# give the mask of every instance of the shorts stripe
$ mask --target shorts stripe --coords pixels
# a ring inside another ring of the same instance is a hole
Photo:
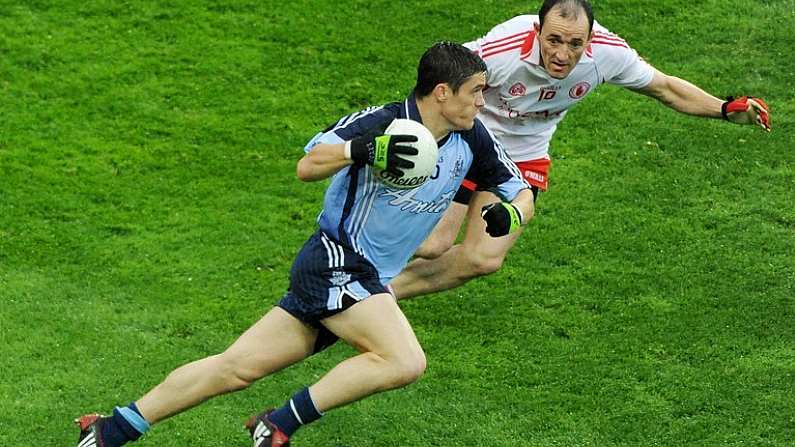
[[[323,244],[326,248],[329,261],[329,268],[344,267],[344,253],[341,247],[336,244],[327,237],[325,233],[321,233],[321,240]]]
[[[358,302],[374,294],[363,287],[361,283],[357,281],[354,281],[343,286],[335,286],[328,289],[327,309],[332,311],[342,309],[344,305],[343,298],[346,295]]]
[[[321,241],[325,248],[327,253],[328,265],[330,268],[334,266],[333,257],[334,259],[334,254],[324,234],[321,234]]]
[[[372,293],[362,286],[362,285],[359,281],[355,281],[346,285],[346,289],[352,297],[358,301],[360,301],[365,298],[369,297]]]
[[[330,310],[334,310],[340,308],[341,296],[341,291],[336,287],[328,290],[328,297],[326,305],[326,309]]]
[[[290,271],[290,286],[278,306],[305,323],[318,327],[320,320],[345,310],[349,306],[374,294],[384,293],[385,289],[379,278],[378,270],[364,257],[358,254],[351,247],[318,230],[305,244],[296,257]]]

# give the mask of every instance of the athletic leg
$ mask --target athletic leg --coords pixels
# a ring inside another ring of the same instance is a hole
[[[321,321],[325,327],[359,350],[360,354],[338,364],[315,384],[296,393],[281,407],[274,411],[266,411],[254,417],[246,424],[257,447],[268,447],[282,445],[302,426],[317,420],[326,411],[349,403],[377,392],[403,386],[416,380],[425,369],[425,356],[408,322],[389,293],[378,293],[358,302],[342,312]]]
[[[223,353],[192,362],[176,369],[161,383],[155,387],[136,402],[143,416],[151,423],[155,423],[192,407],[212,397],[245,388],[258,379],[298,362],[311,354],[317,331],[303,323],[279,307],[275,307],[243,334]]]
[[[426,362],[424,353],[407,319],[389,294],[384,293],[371,296],[344,311],[322,321],[324,325],[342,339],[359,350],[361,354],[348,359],[337,365],[309,389],[318,410],[323,412],[350,403],[375,393],[404,386],[417,380],[425,370]]]
[[[259,378],[288,366],[306,357],[311,353],[318,331],[305,325],[281,308],[274,308],[244,333],[223,353],[190,363],[176,369],[162,382],[137,401],[126,407],[117,407],[111,416],[105,418],[95,414],[82,416],[78,421],[80,428],[79,446],[98,445],[104,447],[116,447],[137,439],[153,424],[192,407],[214,396],[244,388]]]

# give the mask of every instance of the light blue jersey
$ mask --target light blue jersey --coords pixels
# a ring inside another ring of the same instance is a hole
[[[480,187],[491,189],[505,200],[512,200],[521,190],[531,188],[520,176],[519,170],[507,156],[491,134],[479,120],[475,120],[475,126],[471,130],[453,132],[439,142],[439,157],[434,175],[420,187],[406,190],[390,189],[376,179],[370,166],[349,166],[334,175],[325,195],[323,210],[318,219],[321,231],[331,238],[361,255],[377,269],[382,282],[386,284],[403,269],[415,251],[428,236],[450,204],[465,176],[477,182]],[[403,102],[370,108],[348,116],[314,137],[304,148],[307,153],[319,143],[335,144],[348,141],[397,118],[408,118],[422,123],[413,94]]]

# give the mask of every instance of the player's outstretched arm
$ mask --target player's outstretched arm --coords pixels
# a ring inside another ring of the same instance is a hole
[[[353,164],[373,166],[390,172],[396,177],[403,177],[405,168],[412,169],[415,163],[409,158],[418,154],[418,150],[406,144],[418,141],[415,135],[386,135],[377,128],[371,132],[344,143],[332,144],[318,144],[297,163],[297,177],[303,181],[315,181],[327,178],[349,165]]]
[[[665,74],[655,69],[653,80],[646,86],[636,91],[654,98],[677,111],[691,115],[705,117],[723,119],[739,124],[751,124],[758,125],[767,131],[771,130],[769,108],[762,99],[744,96],[736,99],[731,97],[725,101],[709,94],[693,84],[683,79]]]
[[[333,144],[328,144],[320,143],[314,147],[300,159],[297,165],[296,170],[297,177],[301,180],[307,182],[322,180],[331,176],[347,166],[353,164],[353,160],[346,156],[345,143]]]

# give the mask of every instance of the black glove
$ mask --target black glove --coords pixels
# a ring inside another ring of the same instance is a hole
[[[361,165],[366,164],[391,173],[396,177],[401,177],[405,174],[400,168],[410,169],[414,167],[414,162],[399,155],[413,156],[418,154],[418,149],[401,143],[408,143],[415,142],[419,139],[413,135],[387,135],[375,130],[350,141],[350,156],[354,163]]]
[[[481,216],[487,222],[486,232],[493,237],[499,237],[511,233],[520,228],[522,221],[522,215],[518,208],[512,204],[507,202],[496,202],[483,207],[481,211]]]

